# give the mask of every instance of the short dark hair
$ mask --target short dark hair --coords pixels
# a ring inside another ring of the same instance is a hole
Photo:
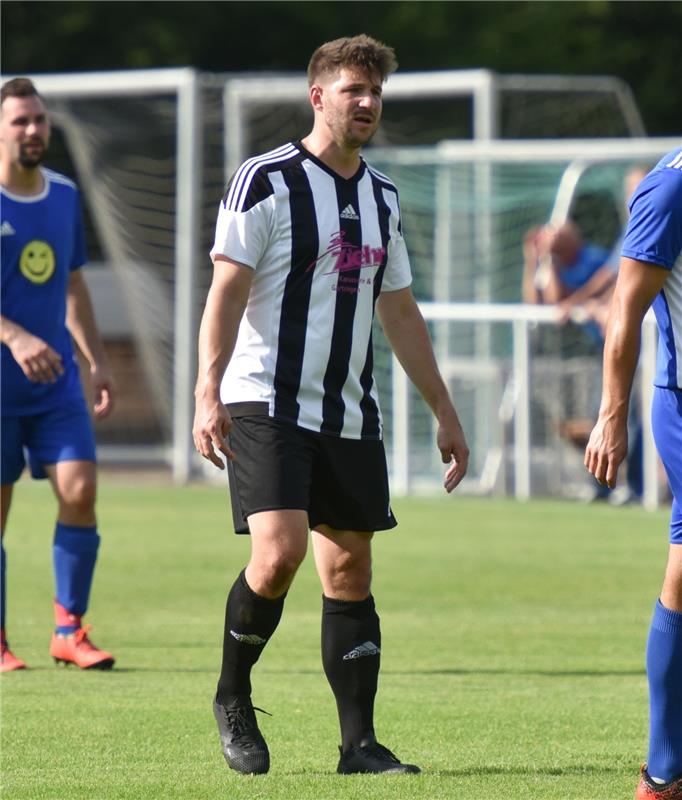
[[[0,92],[0,105],[9,97],[21,97],[40,96],[32,81],[28,78],[24,77],[18,77],[6,81],[2,86]]]
[[[312,86],[321,74],[334,72],[345,67],[354,67],[370,73],[378,73],[383,81],[398,68],[398,64],[394,49],[364,34],[360,34],[352,37],[344,37],[323,44],[314,51],[308,66],[308,83]]]

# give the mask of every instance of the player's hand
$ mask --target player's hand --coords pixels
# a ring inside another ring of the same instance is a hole
[[[24,330],[17,333],[8,345],[13,356],[26,376],[33,383],[48,384],[56,382],[64,372],[64,368],[61,356],[43,340]]]
[[[628,447],[627,426],[626,421],[616,421],[610,417],[601,415],[592,431],[585,452],[584,465],[600,484],[613,488],[616,486],[618,468],[626,456]]]
[[[222,453],[228,460],[235,460],[236,456],[227,443],[227,437],[232,426],[232,420],[226,407],[219,399],[205,400],[207,399],[197,400],[193,428],[193,438],[196,450],[206,459],[210,461],[220,469],[224,469],[224,464],[218,453]]]
[[[437,433],[437,446],[441,453],[443,463],[450,464],[444,475],[444,487],[447,493],[452,492],[464,477],[468,469],[469,451],[463,431],[456,415],[452,419],[440,424]]]
[[[523,242],[523,252],[526,263],[536,266],[540,256],[539,247],[539,235],[541,230],[541,226],[534,226],[526,232]]]
[[[108,365],[97,365],[92,368],[90,373],[94,392],[94,415],[96,419],[102,419],[108,416],[114,408],[116,391],[112,373]]]
[[[558,317],[558,322],[561,326],[567,324],[571,319],[574,306],[570,301],[564,300],[557,303]]]

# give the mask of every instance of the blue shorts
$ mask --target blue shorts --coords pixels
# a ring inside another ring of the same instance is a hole
[[[1,481],[3,485],[17,482],[24,468],[27,454],[32,476],[39,479],[48,477],[42,466],[69,460],[79,460],[96,461],[94,433],[90,416],[84,401],[81,397],[73,401],[68,407],[60,406],[39,414],[26,416],[1,416]]]
[[[682,544],[682,390],[655,387],[652,406],[652,425],[655,442],[667,475],[673,496],[672,510],[670,526],[670,543],[675,544]]]

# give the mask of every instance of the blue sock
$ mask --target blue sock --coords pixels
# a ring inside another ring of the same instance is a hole
[[[659,600],[655,607],[647,647],[647,672],[649,684],[650,712],[650,734],[647,770],[650,775],[669,781],[682,775],[682,613],[664,607]]]
[[[53,560],[57,602],[70,613],[79,617],[87,610],[89,597],[100,539],[95,526],[84,527],[68,526],[58,522],[56,526],[53,547]],[[57,626],[57,633],[73,633],[79,626]]]
[[[0,540],[0,630],[3,636],[6,628],[6,552],[3,545]]]

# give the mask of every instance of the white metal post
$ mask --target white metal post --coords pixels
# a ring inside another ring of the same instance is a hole
[[[178,89],[177,127],[176,232],[175,237],[176,271],[174,312],[175,339],[173,389],[173,477],[176,482],[185,482],[190,478],[192,453],[193,386],[195,377],[195,293],[199,232],[199,197],[202,178],[199,139],[201,128],[201,102],[197,72],[187,69]]]
[[[451,193],[452,171],[450,165],[442,164],[436,167],[436,180],[435,184],[436,202],[434,217],[434,268],[433,297],[436,302],[449,302],[453,300],[451,289],[452,279],[452,254],[451,250],[452,234],[452,211]],[[434,333],[434,348],[437,359],[442,363],[450,356],[448,340],[449,328],[447,321],[435,324]]]
[[[476,210],[473,218],[474,234],[474,250],[472,264],[475,271],[471,276],[475,303],[491,303],[493,299],[492,274],[494,235],[494,223],[491,202],[493,195],[493,161],[481,161],[473,164],[475,195],[474,201]],[[497,138],[498,131],[498,113],[495,74],[487,70],[481,70],[473,96],[473,134],[475,142],[489,142]],[[492,353],[492,329],[490,323],[482,322],[474,324],[474,345],[476,358],[483,363],[490,360]],[[476,415],[473,445],[478,449],[487,436],[490,422]],[[482,394],[489,388],[479,383],[475,390],[476,403],[480,406]]]
[[[405,495],[409,493],[410,486],[409,421],[409,384],[407,376],[395,355],[392,355],[392,399],[393,419],[392,442],[392,492],[397,495]]]
[[[513,323],[513,364],[516,401],[516,411],[514,417],[515,494],[516,499],[524,501],[530,498],[531,479],[530,474],[530,413],[529,404],[530,400],[529,383],[530,378],[529,365],[529,348],[528,321],[523,319],[516,319]]]

